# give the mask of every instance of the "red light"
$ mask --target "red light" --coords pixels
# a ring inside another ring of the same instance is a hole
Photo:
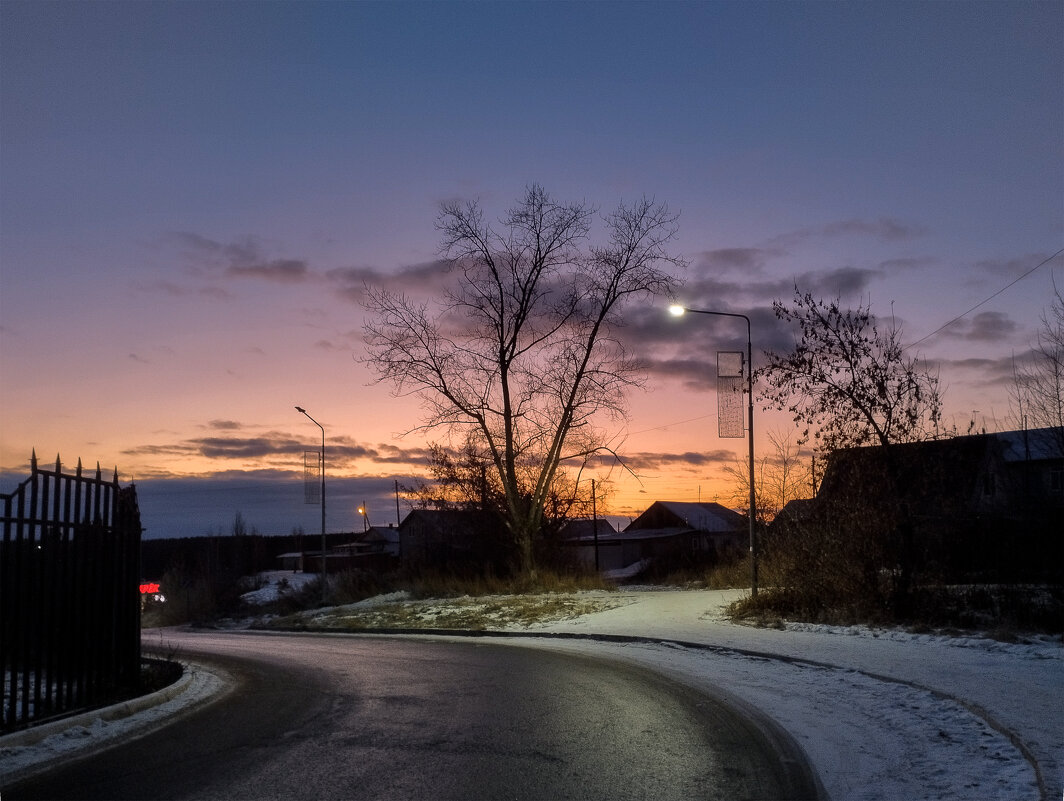
[[[143,594],[154,594],[158,593],[160,589],[160,585],[157,583],[145,583],[139,585],[140,593]]]

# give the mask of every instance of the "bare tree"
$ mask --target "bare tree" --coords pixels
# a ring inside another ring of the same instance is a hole
[[[792,432],[770,431],[768,437],[771,447],[771,453],[765,453],[754,463],[755,475],[755,489],[758,523],[765,524],[771,522],[783,507],[792,500],[808,498],[815,494],[811,466],[804,461],[801,447],[792,442]],[[733,480],[731,502],[745,509],[749,506],[749,462],[745,459],[736,459],[732,464],[723,468],[723,473]]]
[[[532,544],[564,463],[610,449],[610,438],[596,422],[623,414],[626,391],[642,384],[643,374],[615,336],[621,311],[629,300],[671,292],[674,280],[666,269],[681,262],[665,250],[676,231],[676,218],[664,205],[645,198],[631,205],[623,204],[603,218],[606,236],[601,244],[590,243],[593,210],[585,203],[558,203],[536,184],[495,226],[486,222],[479,202],[444,204],[437,222],[443,253],[454,266],[455,284],[440,302],[431,305],[382,289],[371,289],[366,305],[371,317],[365,327],[369,365],[400,394],[416,394],[423,400],[426,416],[422,429],[444,428],[464,443],[470,436],[488,455],[504,501],[503,513],[517,553],[516,569],[524,574],[534,571]]]
[[[1041,320],[1042,324],[1036,343],[1028,357],[1016,363],[1014,370],[1014,382],[1010,391],[1014,415],[1018,427],[1046,428],[1056,432],[1056,445],[1064,450],[1064,297],[1059,289],[1054,286],[1054,296],[1049,308],[1043,312]]]
[[[900,330],[893,322],[882,332],[868,306],[842,310],[838,299],[826,302],[796,288],[792,306],[776,301],[773,306],[777,318],[798,328],[794,349],[787,354],[767,353],[769,363],[758,372],[768,386],[760,396],[769,406],[792,413],[795,423],[803,427],[799,445],[815,438],[820,450],[830,451],[843,447],[916,441],[934,436],[940,422],[942,401],[937,377],[919,359],[907,355],[900,341]]]

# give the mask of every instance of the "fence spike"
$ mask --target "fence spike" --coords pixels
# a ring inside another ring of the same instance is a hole
[[[61,462],[59,453],[57,451],[56,464],[56,472],[57,478],[61,471]]]
[[[82,473],[82,461],[79,455],[76,472],[77,477],[81,477]]]
[[[37,467],[37,457],[35,451],[33,447],[31,455],[31,470],[36,473]]]
[[[101,468],[99,460],[97,463],[96,474],[96,480],[98,481],[102,479],[102,473]]]
[[[113,483],[118,486],[119,480],[119,476],[117,468],[117,466],[114,467],[114,472]]]

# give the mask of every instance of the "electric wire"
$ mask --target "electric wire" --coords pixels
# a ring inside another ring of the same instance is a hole
[[[920,339],[903,347],[903,350],[907,350],[931,338],[946,328],[987,303],[1064,252],[1064,247],[1057,251],[982,301],[942,325]]]

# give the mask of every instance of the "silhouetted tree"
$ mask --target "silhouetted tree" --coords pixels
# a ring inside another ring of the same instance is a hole
[[[439,302],[429,305],[383,289],[371,289],[366,306],[371,314],[365,328],[369,352],[367,360],[382,381],[392,381],[397,394],[419,394],[427,411],[424,428],[444,428],[464,443],[470,437],[487,456],[503,502],[504,517],[517,552],[516,567],[522,574],[534,571],[533,542],[564,463],[610,449],[610,439],[595,423],[623,413],[626,391],[642,383],[642,374],[614,334],[627,301],[671,292],[674,280],[665,270],[680,261],[665,250],[676,231],[676,217],[663,205],[644,198],[604,216],[605,236],[601,243],[590,242],[593,209],[583,202],[559,204],[542,188],[534,184],[496,226],[486,221],[480,203],[445,202],[437,221],[443,253],[452,263],[456,282]]]
[[[1014,382],[1010,392],[1017,427],[1048,428],[1057,433],[1057,445],[1064,451],[1064,297],[1059,289],[1054,286],[1054,295],[1050,307],[1044,311],[1041,319],[1042,325],[1032,351],[1016,363],[1014,370]]]
[[[854,547],[807,548],[805,556],[833,562],[838,574],[848,573],[875,598],[880,568],[892,574],[889,603],[893,614],[906,615],[920,560],[914,537],[914,511],[907,499],[911,498],[913,467],[892,445],[929,439],[938,433],[942,402],[937,377],[917,357],[907,355],[900,341],[900,329],[892,322],[882,331],[868,306],[842,310],[838,299],[826,302],[796,288],[792,306],[774,302],[776,317],[798,328],[794,349],[786,354],[767,353],[769,362],[759,373],[768,385],[760,397],[776,408],[791,412],[796,423],[803,427],[799,444],[815,439],[819,450],[830,452],[873,444],[882,447],[882,472],[830,511],[805,532],[804,544],[846,541]]]
[[[800,447],[791,441],[791,432],[769,431],[768,436],[772,452],[763,452],[754,464],[755,474],[755,497],[758,523],[765,524],[771,522],[783,507],[790,501],[812,497],[814,491],[811,465],[805,461]],[[730,502],[745,511],[749,504],[749,460],[737,458],[732,464],[725,467],[722,472],[733,481]]]
[[[791,307],[778,300],[772,304],[777,318],[797,328],[798,333],[793,350],[782,354],[767,351],[768,363],[757,374],[767,385],[760,395],[768,406],[790,412],[802,430],[799,445],[815,439],[820,450],[832,451],[838,448],[874,444],[886,445],[927,439],[935,434],[941,418],[942,401],[937,377],[917,358],[906,354],[900,340],[900,330],[893,322],[882,331],[867,305],[854,310],[841,308],[838,299],[826,302],[796,288]]]

